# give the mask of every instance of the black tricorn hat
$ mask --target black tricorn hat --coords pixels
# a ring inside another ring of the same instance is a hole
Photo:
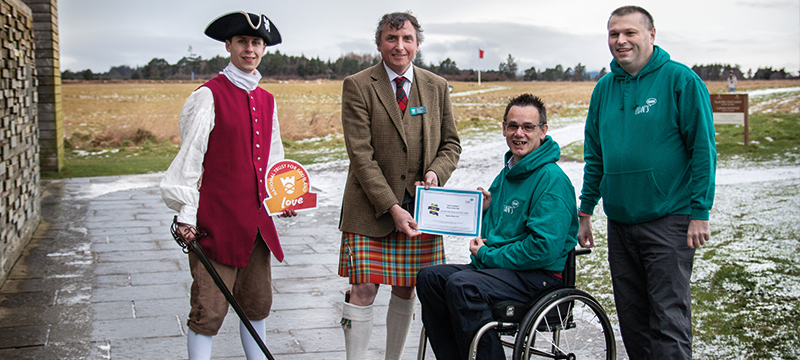
[[[238,11],[222,15],[210,23],[205,30],[205,34],[213,39],[223,42],[235,36],[251,36],[263,38],[267,46],[276,45],[281,43],[282,39],[278,30],[264,14],[258,15],[242,11]]]

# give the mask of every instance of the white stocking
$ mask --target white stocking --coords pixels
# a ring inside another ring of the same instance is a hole
[[[198,334],[189,328],[187,336],[188,358],[190,360],[207,360],[211,359],[211,355],[213,336]]]
[[[240,338],[247,360],[263,360],[266,358],[263,352],[251,335],[244,324],[240,319]],[[255,321],[251,320],[250,322],[263,342],[265,340],[266,328],[266,318],[261,320]]]
[[[392,293],[387,313],[386,321],[387,331],[385,360],[399,360],[403,353],[404,348],[414,312],[416,299],[415,298],[405,299],[399,297]]]
[[[344,303],[342,325],[344,331],[346,350],[346,360],[365,360],[373,325],[373,305],[363,306],[359,306],[348,303]]]

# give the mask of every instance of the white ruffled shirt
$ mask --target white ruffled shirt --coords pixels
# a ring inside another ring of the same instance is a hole
[[[178,217],[178,222],[195,225],[199,201],[199,191],[203,170],[202,166],[208,144],[209,136],[214,126],[215,109],[212,91],[207,87],[203,86],[193,92],[184,104],[179,121],[181,137],[181,147],[177,155],[166,172],[164,177],[160,184],[163,199],[168,207],[179,212]],[[249,93],[256,89],[261,78],[260,73],[248,74],[230,64],[219,73],[225,75],[233,84]],[[272,134],[268,164],[268,168],[276,162],[284,159],[284,151],[281,140],[277,111],[277,102],[274,103]]]

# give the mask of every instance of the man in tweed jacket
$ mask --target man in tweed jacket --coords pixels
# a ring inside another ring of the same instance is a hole
[[[416,272],[421,268],[444,262],[442,237],[420,233],[412,214],[415,186],[442,186],[456,167],[461,149],[450,102],[447,82],[443,78],[411,64],[422,40],[422,30],[414,16],[409,13],[384,14],[376,30],[376,44],[382,56],[381,63],[345,79],[342,94],[342,122],[350,164],[343,200],[340,227],[343,234],[340,256],[339,274],[350,279],[352,286],[349,299],[343,305],[343,324],[348,359],[364,359],[372,327],[372,306],[380,284],[392,285],[392,295],[387,316],[387,336],[386,359],[400,359],[414,309]]]

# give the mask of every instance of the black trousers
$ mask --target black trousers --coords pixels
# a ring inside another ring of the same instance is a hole
[[[615,301],[623,340],[630,359],[692,359],[691,298],[690,281],[695,250],[687,246],[687,235],[690,215],[673,215],[640,224],[624,224],[608,220],[608,257],[613,284]]]
[[[544,289],[564,283],[552,272],[542,270],[520,271],[505,269],[488,269],[478,270],[470,265],[438,265],[422,269],[418,274],[416,286],[418,297],[422,305],[422,319],[432,348],[438,360],[453,359],[462,360],[467,358],[471,341],[478,329],[488,322],[492,321],[491,306],[499,301],[507,300],[528,301]],[[505,355],[497,334],[493,330],[483,336],[478,347],[478,359],[505,359]]]

